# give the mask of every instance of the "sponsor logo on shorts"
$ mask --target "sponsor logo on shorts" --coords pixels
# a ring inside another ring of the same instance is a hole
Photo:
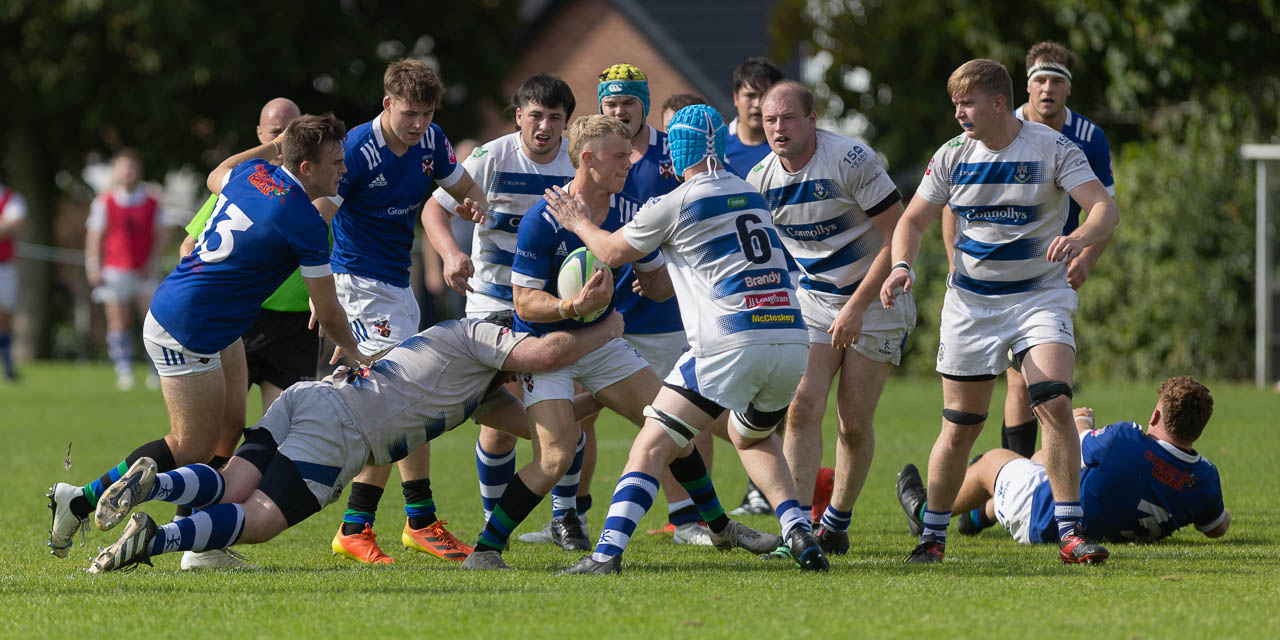
[[[198,358],[198,362],[201,364],[207,364],[210,362],[210,358],[206,357]]]
[[[391,336],[391,329],[389,321],[389,317],[373,322],[373,326],[377,332],[381,337],[386,338]]]
[[[745,301],[747,308],[766,307],[791,306],[790,296],[788,292],[774,292],[766,294],[750,294],[745,297]]]
[[[945,357],[945,344],[940,342],[938,347],[937,358],[938,362],[942,362]]]
[[[527,393],[533,392],[534,388],[532,374],[526,373],[521,374],[521,379]]]
[[[1068,336],[1072,336],[1072,331],[1064,320],[1059,320],[1059,329],[1061,334]]]
[[[883,345],[878,350],[881,354],[890,356],[894,354],[893,346],[891,340],[885,339]]]
[[[264,195],[269,198],[278,196],[282,198],[290,192],[291,187],[283,183],[276,180],[270,173],[266,165],[258,165],[255,169],[248,177],[249,182]]]
[[[782,280],[782,274],[778,271],[773,271],[766,274],[758,276],[748,276],[744,277],[744,284],[748,287],[758,287],[781,284]]]

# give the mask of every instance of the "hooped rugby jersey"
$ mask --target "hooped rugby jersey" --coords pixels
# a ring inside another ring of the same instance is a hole
[[[546,209],[547,203],[543,198],[526,213],[518,232],[516,254],[512,270],[512,284],[517,286],[545,291],[559,298],[557,277],[561,266],[569,254],[585,245],[578,236],[564,229]],[[540,336],[555,331],[589,326],[602,321],[616,308],[616,292],[608,307],[597,319],[587,323],[574,319],[565,319],[550,323],[530,322],[520,317],[517,309],[515,330]],[[638,207],[638,203],[623,195],[616,195],[611,201],[612,205],[601,226],[606,231],[615,231],[624,225],[621,205]],[[648,272],[664,265],[662,254],[653,249],[648,255],[632,264],[637,268]],[[621,277],[624,266],[613,270],[615,282]]]
[[[1144,434],[1140,425],[1125,421],[1087,432],[1081,438],[1083,469],[1081,473],[1081,501],[1084,512],[1082,525],[1089,536],[1099,539],[1153,541],[1166,537],[1181,527],[1193,525],[1203,533],[1218,528],[1226,516],[1219,475],[1215,466],[1196,452],[1182,449]],[[1053,496],[1047,480],[1035,489],[1032,504],[1032,532],[1045,542],[1057,542],[1057,526],[1053,519]]]
[[[1062,133],[1078,145],[1084,153],[1094,173],[1110,195],[1114,196],[1114,181],[1111,156],[1108,140],[1103,130],[1091,121],[1067,108]],[[1064,235],[1072,233],[1079,225],[1080,206],[1073,200],[1069,199],[1067,221],[1063,231]],[[1021,120],[1025,120],[1024,111],[1029,105],[1025,104],[1015,110],[1015,115]]]
[[[199,353],[213,353],[228,347],[252,325],[264,301],[298,268],[304,278],[330,276],[328,227],[296,177],[286,168],[273,166],[261,160],[249,160],[228,171],[212,216],[193,249],[160,284],[151,300],[150,313],[167,332],[187,349]]]
[[[948,278],[948,286],[959,293],[968,304],[1004,306],[1009,301],[1000,297],[1049,289],[1068,288],[1066,262],[1048,262],[1046,252],[1053,239],[1061,235],[1066,221],[1068,192],[1086,182],[1098,180],[1080,148],[1064,135],[1038,123],[1025,122],[1011,144],[996,152],[964,133],[945,143],[932,157],[916,193],[931,203],[948,204],[959,220],[955,240],[955,268]]]
[[[482,320],[469,318],[442,322],[405,340],[362,372],[331,383],[350,411],[356,426],[368,443],[375,465],[385,465],[405,457],[424,443],[459,425],[477,412],[494,377],[520,341],[529,336]]]
[[[466,310],[468,314],[493,312],[512,309],[511,269],[515,255],[518,227],[526,212],[542,198],[546,189],[567,184],[573,178],[574,170],[567,152],[567,141],[562,139],[559,151],[552,162],[545,164],[536,163],[523,151],[519,132],[512,132],[479,147],[462,163],[464,168],[484,191],[489,207],[484,221],[476,228],[470,253],[475,272],[468,282],[474,292],[467,294]],[[433,196],[441,206],[452,214],[458,203],[442,188],[436,190]]]
[[[344,143],[346,172],[340,181],[338,195],[330,198],[339,208],[332,225],[334,240],[332,263],[334,272],[374,279],[398,287],[408,287],[412,248],[415,236],[415,223],[433,183],[449,188],[465,173],[458,169],[453,149],[439,126],[433,122],[417,144],[410,146],[403,156],[396,156],[386,144],[379,117],[357,126],[348,133]]]
[[[694,356],[707,356],[750,344],[808,344],[808,334],[797,301],[782,242],[772,222],[764,197],[753,187],[727,170],[701,173],[662,198],[650,200],[623,229],[624,237],[635,248],[644,252],[662,248],[680,305],[683,323]]]
[[[622,193],[634,200],[616,203],[616,195],[610,206],[617,206],[621,212],[624,224],[633,218],[641,203],[669,193],[679,185],[672,165],[666,133],[660,131],[650,126],[649,145],[641,159],[633,164]],[[662,302],[655,301],[634,292],[633,286],[636,276],[632,267],[628,265],[623,267],[620,276],[616,281],[614,300],[615,308],[624,316],[626,334],[654,334],[678,332],[683,330],[678,302],[674,297]]]
[[[873,149],[854,140],[825,130],[817,130],[816,151],[805,167],[794,173],[787,173],[778,156],[770,152],[748,175],[747,180],[764,195],[783,244],[802,270],[798,285],[838,306],[857,290],[884,242],[884,237],[870,219],[901,200],[901,194],[879,163]]]

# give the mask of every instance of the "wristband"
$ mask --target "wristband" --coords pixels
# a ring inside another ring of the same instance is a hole
[[[564,300],[560,300],[558,303],[558,311],[561,319],[567,319],[570,317],[566,313],[563,306]],[[572,302],[570,302],[571,308],[572,310]]]
[[[891,271],[901,269],[907,270],[909,274],[913,274],[913,272],[911,264],[905,261],[900,261],[891,266]]]
[[[575,318],[581,317],[581,315],[576,308],[575,301],[570,301],[570,307],[573,313]]]

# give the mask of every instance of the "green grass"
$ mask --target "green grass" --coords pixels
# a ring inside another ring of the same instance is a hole
[[[556,549],[515,542],[505,556],[516,571],[478,574],[406,550],[398,543],[403,501],[393,482],[379,512],[382,547],[398,560],[392,567],[363,567],[331,556],[328,547],[345,499],[265,545],[240,547],[263,572],[191,574],[177,571],[178,554],[156,558],[156,567],[123,574],[85,575],[91,551],[115,538],[95,531],[64,560],[50,556],[45,546],[49,517],[42,494],[53,481],[87,482],[142,442],[167,431],[164,406],[157,391],[116,392],[108,367],[28,365],[21,386],[0,386],[5,479],[0,496],[0,597],[0,635],[19,637],[174,636],[185,626],[196,636],[408,637],[659,637],[692,632],[704,637],[873,637],[927,634],[951,637],[1061,635],[1069,637],[1266,637],[1280,633],[1280,546],[1280,490],[1266,470],[1280,452],[1280,397],[1239,384],[1211,383],[1218,408],[1199,449],[1219,466],[1233,523],[1227,537],[1212,542],[1188,527],[1158,545],[1112,545],[1112,561],[1101,567],[1062,566],[1054,548],[1017,546],[998,526],[973,539],[954,536],[942,567],[906,567],[901,561],[914,543],[892,492],[896,472],[905,461],[924,462],[939,426],[940,386],[936,380],[891,380],[879,406],[876,457],[863,495],[854,509],[852,553],[834,559],[828,575],[806,575],[784,564],[699,548],[678,547],[658,536],[637,535],[626,555],[623,575],[603,578],[557,578],[550,574],[577,559]],[[462,539],[473,540],[481,523],[473,456],[475,428],[466,424],[434,443],[432,480],[439,512]],[[1077,394],[1077,404],[1095,407],[1102,422],[1149,417],[1156,383],[1093,383]],[[589,521],[597,533],[634,430],[608,415],[600,421],[600,463],[592,486],[596,504]],[[746,477],[730,447],[719,442],[713,476],[727,508],[736,506]],[[550,506],[541,506],[518,532],[543,525]],[[998,446],[998,429],[989,426],[975,449]],[[833,461],[834,416],[828,415],[825,461]],[[640,528],[662,526],[665,509],[661,502]],[[777,531],[773,517],[749,517],[748,525]],[[151,503],[145,508],[158,518],[170,518],[172,507]],[[61,469],[68,442],[72,443],[70,476]],[[518,463],[530,460],[524,445]]]

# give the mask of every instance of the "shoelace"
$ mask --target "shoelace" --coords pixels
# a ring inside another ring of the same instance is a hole
[[[245,555],[230,548],[223,548],[221,551],[233,559],[249,567],[248,559]]]

